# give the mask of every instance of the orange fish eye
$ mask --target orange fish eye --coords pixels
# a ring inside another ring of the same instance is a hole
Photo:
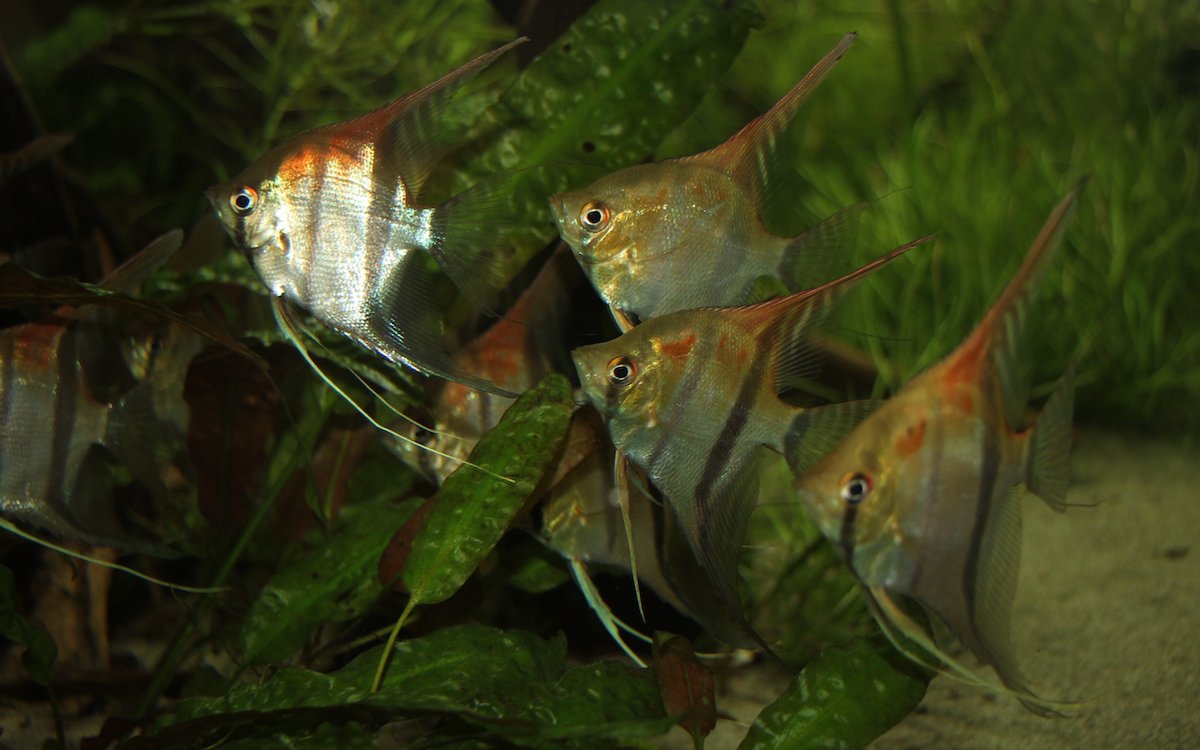
[[[583,206],[580,212],[579,217],[580,222],[587,231],[592,232],[597,232],[604,228],[607,224],[611,215],[610,209],[603,203],[599,201],[590,201]]]
[[[634,361],[630,358],[626,356],[621,356],[610,361],[608,365],[608,373],[610,381],[613,385],[620,387],[628,386],[633,380],[636,374],[636,366]]]
[[[229,200],[230,205],[234,212],[239,216],[245,216],[253,212],[258,204],[258,192],[253,188],[249,186],[242,186],[232,193]]]
[[[861,473],[851,473],[842,478],[841,498],[848,504],[857,505],[867,499],[873,487],[870,477]]]

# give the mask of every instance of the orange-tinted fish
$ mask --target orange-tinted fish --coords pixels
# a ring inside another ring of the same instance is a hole
[[[1020,518],[1017,488],[1023,484],[1057,510],[1063,510],[1069,475],[1070,427],[1073,401],[1071,373],[1063,378],[1034,424],[1025,418],[1029,372],[1022,357],[1021,340],[1037,284],[1057,249],[1081,189],[1080,184],[1054,209],[1017,274],[971,335],[949,356],[908,383],[796,483],[799,498],[860,579],[881,627],[894,639],[897,632],[918,645],[938,666],[973,682],[979,679],[933,642],[900,605],[906,598],[922,606],[984,663],[994,668],[1004,684],[1035,710],[1049,706],[1030,692],[1010,653],[1008,625],[1019,560]]]
[[[808,288],[828,279],[835,264],[843,261],[858,209],[848,209],[799,237],[779,237],[763,228],[761,208],[767,183],[767,166],[782,131],[856,38],[850,33],[773,107],[718,147],[693,156],[634,166],[605,176],[585,188],[552,196],[550,202],[561,236],[568,243],[622,327],[674,311],[714,305],[729,306],[748,303],[757,278],[777,278],[791,291]]]
[[[19,521],[30,523],[67,538],[139,551],[162,551],[131,532],[125,513],[111,502],[113,459],[127,469],[134,480],[162,500],[171,492],[172,478],[191,468],[184,452],[189,411],[182,394],[187,365],[200,348],[200,337],[175,322],[146,321],[97,304],[74,309],[63,308],[47,319],[0,331],[0,513]],[[122,268],[104,284],[114,290],[136,283],[134,276],[154,267],[138,260]],[[145,251],[165,258],[179,245],[181,236],[174,232]]]
[[[682,532],[728,608],[742,621],[737,585],[737,562],[751,511],[757,500],[755,456],[763,446],[785,455],[798,465],[809,462],[840,437],[862,410],[862,404],[843,404],[807,409],[788,405],[778,394],[807,367],[805,338],[851,283],[887,263],[926,238],[894,250],[862,268],[824,286],[755,305],[736,308],[709,308],[678,312],[647,320],[613,341],[577,349],[573,354],[585,395],[604,417],[617,450],[649,476],[679,521]]]
[[[441,119],[450,97],[465,83],[523,39],[479,57],[428,86],[364,116],[304,133],[266,153],[232,181],[210,188],[206,195],[235,244],[245,252],[271,294],[303,307],[318,320],[394,362],[481,389],[497,391],[496,385],[459,369],[445,349],[426,258],[431,255],[460,289],[486,306],[507,281],[490,245],[502,208],[494,186],[478,186],[434,207],[420,202],[420,192],[430,172],[447,147],[439,142]]]
[[[587,283],[564,248],[551,255],[534,280],[508,312],[487,330],[456,353],[453,360],[456,368],[512,392],[522,392],[532,387],[550,372],[565,372],[570,368],[564,344],[559,340],[573,304]],[[481,391],[458,382],[444,382],[438,386],[430,405],[433,420],[432,431],[410,429],[406,431],[412,442],[397,442],[394,446],[406,460],[418,467],[431,479],[439,483],[460,465],[483,434],[495,426],[514,399],[505,395]],[[436,452],[418,449],[417,444],[435,448]]]

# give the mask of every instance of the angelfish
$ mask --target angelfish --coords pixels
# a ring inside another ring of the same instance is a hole
[[[602,177],[586,187],[550,197],[550,203],[561,237],[569,244],[623,331],[637,322],[672,312],[700,307],[744,305],[752,301],[757,279],[778,279],[790,292],[805,289],[832,278],[831,269],[845,258],[859,209],[846,209],[798,237],[775,236],[764,227],[760,209],[768,183],[768,168],[780,133],[857,37],[852,33],[845,36],[782,100],[720,145],[699,154],[626,168]]]
[[[1020,545],[1019,487],[1023,485],[1059,512],[1065,508],[1073,401],[1071,370],[1062,378],[1035,422],[1025,415],[1029,387],[1021,342],[1037,284],[1053,257],[1083,185],[1077,185],[1052,212],[1013,279],[968,338],[942,361],[915,377],[796,482],[799,499],[858,577],[881,628],[912,657],[970,682],[982,682],[977,673],[955,661],[902,607],[903,600],[914,602],[942,624],[981,662],[994,668],[1004,685],[1035,711],[1052,707],[1033,694],[1013,659],[1009,641],[1009,617],[1016,584]],[[915,654],[897,633],[924,652]]]
[[[396,363],[485,390],[502,391],[494,383],[461,370],[445,349],[433,288],[434,280],[425,264],[430,255],[457,287],[486,308],[504,285],[502,258],[490,245],[503,204],[504,181],[480,184],[436,206],[421,204],[420,192],[429,173],[447,149],[440,139],[441,118],[451,97],[465,83],[524,39],[519,39],[479,57],[429,85],[359,118],[305,132],[267,152],[231,181],[210,188],[206,194],[233,242],[245,252],[270,294],[307,310],[315,319]]]
[[[188,363],[201,347],[200,337],[177,322],[146,321],[96,303],[75,309],[62,308],[47,318],[0,331],[0,513],[9,518],[41,527],[59,536],[136,551],[160,553],[164,550],[131,532],[122,509],[112,502],[111,462],[115,461],[161,502],[177,491],[191,468],[185,452],[189,411],[182,392]],[[177,232],[165,236],[102,283],[107,290],[131,291],[143,275],[180,245],[182,235]]]
[[[677,519],[679,528],[730,614],[746,627],[737,588],[737,564],[749,518],[757,501],[756,460],[760,447],[772,448],[798,466],[808,464],[838,440],[868,407],[861,401],[806,409],[788,404],[778,394],[810,365],[807,336],[826,316],[832,305],[852,284],[927,238],[899,247],[855,271],[823,286],[750,306],[682,311],[647,320],[615,340],[574,350],[573,355],[585,395],[605,419],[614,444],[623,457],[648,475]],[[726,641],[745,640],[717,632]]]

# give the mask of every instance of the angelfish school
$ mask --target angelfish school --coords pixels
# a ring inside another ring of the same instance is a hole
[[[1002,693],[1041,715],[1061,712],[1064,701],[1042,695],[1020,669],[1009,626],[1020,559],[1022,495],[1034,494],[1057,512],[1068,509],[1075,368],[1067,368],[1036,412],[1031,409],[1028,329],[1062,323],[1037,306],[1038,284],[1061,256],[1085,183],[1063,174],[1064,195],[1036,235],[1011,237],[1012,277],[963,341],[883,399],[823,364],[842,355],[838,314],[882,279],[913,274],[917,263],[969,251],[927,227],[878,247],[856,248],[857,224],[880,195],[823,211],[804,231],[782,234],[770,229],[766,204],[779,192],[782,140],[822,86],[832,87],[859,37],[833,37],[778,101],[711,148],[673,159],[630,158],[593,180],[552,159],[479,178],[454,161],[497,141],[495,122],[449,132],[447,118],[477,86],[503,102],[521,38],[501,45],[370,112],[293,135],[224,174],[205,192],[223,252],[240,263],[255,305],[275,313],[282,337],[377,429],[369,438],[407,493],[425,492],[420,511],[395,534],[384,553],[416,545],[444,490],[469,478],[483,488],[507,481],[527,493],[492,530],[534,544],[578,591],[614,642],[637,666],[659,657],[653,608],[643,606],[643,585],[660,607],[723,645],[778,659],[785,646],[758,623],[745,563],[753,515],[766,505],[783,506],[848,577],[844,589],[872,613],[880,644],[934,674]],[[154,525],[114,507],[110,473],[143,489],[158,506],[198,503],[181,484],[199,484],[187,454],[189,413],[183,382],[205,343],[180,324],[102,307],[105,294],[137,296],[140,283],[181,244],[173,234],[169,247],[152,245],[153,269],[134,263],[96,288],[94,302],[1,332],[0,512],[8,519],[77,542],[170,556],[170,544],[143,536]],[[570,380],[572,404],[563,385],[564,434],[547,469],[522,483],[505,475],[505,465],[476,465],[473,453],[531,391],[554,376]],[[405,614],[424,603],[413,585],[381,563],[376,597],[410,596]],[[639,614],[610,605],[593,574],[617,569]],[[333,397],[346,445],[324,468],[363,448],[352,433],[366,424]],[[511,577],[493,544],[468,560],[470,570]],[[312,482],[328,532],[347,498]],[[532,252],[515,252],[507,225],[546,240]],[[761,482],[760,467],[770,460],[787,469],[783,489]],[[402,616],[380,661],[377,689],[402,628]],[[44,412],[54,415],[44,440],[27,439]],[[515,215],[535,184],[536,220]]]

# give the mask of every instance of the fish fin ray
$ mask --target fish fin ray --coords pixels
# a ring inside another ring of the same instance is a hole
[[[826,218],[800,235],[791,239],[784,249],[779,265],[779,277],[792,292],[814,287],[834,277],[838,266],[847,260],[857,235],[861,215],[868,205],[864,202],[847,207]]]
[[[483,181],[450,199],[434,210],[432,233],[435,238],[429,250],[444,272],[461,292],[483,310],[497,317],[503,293],[508,285],[513,264],[511,254],[499,247],[504,229],[513,225],[515,213],[511,200],[515,184],[536,168],[530,168]]]
[[[794,417],[781,444],[772,447],[784,456],[794,476],[800,476],[810,467],[835,448],[851,430],[882,402],[875,400],[860,400],[804,409]]]
[[[748,124],[720,145],[697,157],[722,162],[739,181],[752,185],[756,196],[761,199],[770,181],[768,166],[777,149],[778,139],[799,109],[825,78],[856,38],[857,34],[852,32],[843,36],[839,43],[816,64],[796,85],[765,113]]]
[[[660,566],[664,577],[672,592],[684,608],[683,612],[701,625],[709,632],[724,642],[737,647],[755,647],[757,639],[744,621],[732,616],[722,598],[718,596],[708,575],[697,559],[690,542],[680,527],[676,514],[669,508],[662,508],[659,538]]]
[[[1057,512],[1064,512],[1067,506],[1066,499],[1070,477],[1070,456],[1072,437],[1072,417],[1074,402],[1074,362],[1062,377],[1043,409],[1031,433],[1026,484],[1029,489]]]
[[[151,242],[142,250],[127,260],[109,274],[100,282],[100,286],[109,291],[133,294],[147,277],[160,267],[182,247],[184,236],[183,230],[175,229],[160,236]]]
[[[1030,373],[1024,332],[1030,308],[1036,296],[1038,283],[1061,245],[1062,238],[1076,210],[1080,194],[1087,179],[1078,181],[1053,210],[1036,237],[1020,267],[978,328],[960,350],[970,346],[976,335],[989,336],[993,339],[990,349],[991,362],[997,373],[1005,415],[1011,428],[1020,430],[1028,400],[1030,385]]]
[[[834,280],[817,287],[757,304],[737,309],[736,314],[744,321],[748,329],[766,337],[774,346],[772,365],[776,385],[792,381],[811,361],[812,347],[805,344],[805,338],[825,321],[842,298],[856,283],[909,250],[932,239],[932,234],[897,247],[866,264]]]
[[[368,312],[368,323],[382,346],[366,343],[388,359],[406,364],[421,372],[434,375],[486,392],[513,397],[517,396],[490,381],[467,372],[453,360],[443,341],[442,324],[433,293],[434,275],[426,268],[422,258],[414,257],[400,265],[390,278],[383,280],[376,308]]]
[[[377,158],[394,161],[395,174],[399,174],[411,196],[418,196],[433,168],[449,149],[448,145],[440,142],[443,117],[448,103],[461,87],[510,50],[526,41],[524,36],[493,50],[483,54],[418,90],[405,95],[393,102],[346,125],[352,129],[359,124],[375,129],[389,148],[383,149]]]
[[[1000,503],[1000,507],[982,538],[976,586],[974,628],[983,651],[979,656],[991,665],[1006,686],[1021,694],[1029,693],[1028,682],[1017,666],[1011,645],[1011,611],[1016,592],[1021,549],[1021,500],[1019,488],[1014,488]]]
[[[712,502],[707,511],[700,511],[700,515],[709,515],[700,525],[700,533],[697,539],[697,557],[715,588],[717,596],[737,624],[768,654],[773,654],[773,650],[748,622],[739,589],[739,563],[751,515],[758,499],[757,467],[754,461],[749,461],[730,478],[719,481],[711,496]]]

